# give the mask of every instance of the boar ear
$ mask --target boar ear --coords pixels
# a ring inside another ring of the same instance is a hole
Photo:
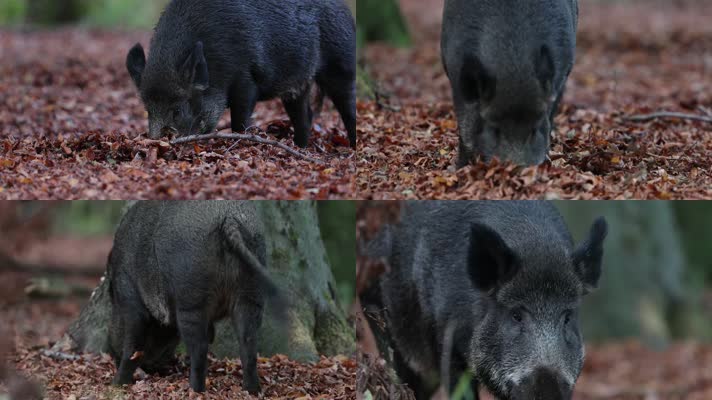
[[[471,229],[470,244],[468,256],[468,265],[469,275],[475,287],[483,291],[489,291],[498,287],[510,280],[517,272],[519,263],[516,256],[498,233],[489,227],[481,224],[474,224]]]
[[[126,66],[129,73],[136,86],[140,88],[141,77],[146,65],[146,60],[144,50],[140,43],[136,43],[131,49],[127,55],[126,62]]]
[[[540,49],[535,59],[536,61],[536,71],[537,77],[543,89],[546,93],[550,93],[552,90],[552,83],[554,78],[555,66],[551,52],[548,46],[544,45]]]
[[[601,275],[603,250],[603,242],[607,234],[607,223],[603,217],[599,217],[594,222],[591,228],[588,236],[577,248],[574,252],[572,258],[575,271],[583,283],[585,295],[596,288]]]
[[[205,59],[202,41],[197,41],[193,49],[184,62],[180,70],[181,76],[187,87],[196,90],[202,91],[208,89],[209,81],[207,63]]]
[[[467,55],[464,60],[461,72],[461,83],[465,101],[470,102],[489,101],[493,99],[496,91],[496,79],[482,64],[477,57]]]

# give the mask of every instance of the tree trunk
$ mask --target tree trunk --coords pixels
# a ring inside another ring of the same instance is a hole
[[[267,240],[268,267],[278,285],[288,294],[290,301],[288,313],[290,319],[286,325],[277,323],[270,315],[274,312],[268,305],[260,332],[259,353],[265,356],[281,353],[299,361],[314,361],[321,355],[349,354],[355,350],[355,331],[337,300],[334,280],[320,233],[315,203],[308,201],[259,201],[257,206],[263,218]],[[107,331],[111,310],[108,288],[108,279],[104,278],[93,294],[77,320],[70,326],[66,336],[57,346],[62,349],[68,348],[89,352],[104,352],[107,347]],[[216,325],[216,338],[210,349],[218,357],[239,357],[237,341],[228,321],[223,321]]]

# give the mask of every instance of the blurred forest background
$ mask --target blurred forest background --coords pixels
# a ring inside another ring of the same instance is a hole
[[[712,339],[712,236],[712,202],[679,201],[675,202],[635,201],[616,201],[578,202],[559,201],[555,203],[564,216],[577,243],[583,238],[596,216],[603,215],[609,223],[609,232],[604,249],[604,272],[599,290],[594,292],[585,300],[582,313],[584,335],[589,342],[632,337],[638,337],[655,348],[663,348],[674,339]]]
[[[153,27],[161,11],[169,0],[0,0],[0,24],[28,24],[49,25],[75,23],[81,23],[92,26],[109,26],[147,28]],[[356,5],[356,0],[346,0],[350,7],[355,11]]]
[[[407,46],[411,44],[411,38],[408,25],[402,14],[399,0],[357,0],[357,10],[358,44],[360,48],[366,42],[371,42],[382,41],[397,46]],[[667,3],[667,0],[580,0],[580,3],[596,3],[594,2],[607,3],[643,2],[653,5],[656,3]]]

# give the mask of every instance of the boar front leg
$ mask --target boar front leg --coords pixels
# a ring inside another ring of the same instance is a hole
[[[257,371],[257,332],[260,328],[262,316],[262,305],[253,298],[246,296],[241,296],[238,300],[232,315],[233,328],[238,336],[240,356],[243,370],[243,389],[254,395],[258,394],[261,388]]]
[[[393,351],[393,366],[396,373],[403,383],[405,383],[413,392],[417,400],[427,400],[431,398],[433,391],[428,389],[419,374],[412,369],[405,360],[400,352],[394,348]]]
[[[228,105],[230,109],[231,117],[231,130],[234,132],[241,132],[247,129],[251,124],[251,117],[255,108],[258,96],[258,90],[256,86],[250,82],[244,83],[235,83],[230,89],[228,100]]]
[[[207,357],[209,341],[209,325],[207,317],[202,309],[198,310],[190,309],[190,311],[186,310],[180,310],[177,314],[177,320],[181,338],[185,344],[190,358],[190,384],[192,389],[196,392],[203,392],[205,389],[205,382],[207,371]]]
[[[467,166],[472,160],[475,154],[475,137],[478,133],[477,130],[478,124],[477,107],[473,105],[468,105],[462,100],[461,96],[454,94],[455,107],[458,124],[458,133],[459,137],[458,152],[458,157],[456,165],[457,169]]]

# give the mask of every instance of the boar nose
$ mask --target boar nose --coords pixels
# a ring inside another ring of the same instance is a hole
[[[572,396],[572,389],[558,373],[546,367],[537,368],[515,388],[513,398],[515,400],[571,400]]]
[[[162,128],[152,126],[149,130],[149,137],[152,139],[157,139],[161,137],[170,135],[170,134],[178,132],[176,130],[176,129],[168,126],[160,127]]]

